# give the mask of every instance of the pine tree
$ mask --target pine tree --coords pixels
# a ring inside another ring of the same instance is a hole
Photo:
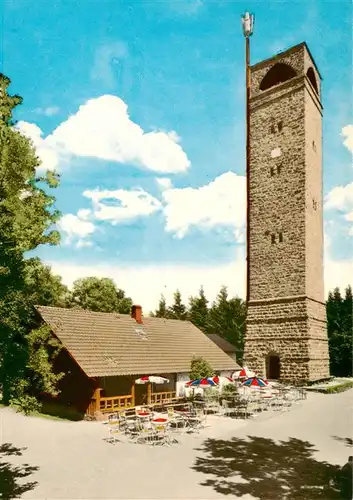
[[[158,309],[156,309],[153,315],[155,317],[164,318],[168,318],[169,316],[168,308],[167,307],[165,298],[163,294],[162,294],[159,302]]]
[[[228,294],[227,287],[223,286],[218,294],[218,295],[209,312],[207,329],[207,333],[214,333],[224,338],[234,345],[238,351],[236,353],[238,361],[242,359],[244,344],[244,338],[246,314],[246,307],[244,302],[237,297],[228,300]]]
[[[188,313],[185,305],[183,304],[181,294],[179,290],[177,290],[174,294],[174,302],[172,306],[168,308],[169,317],[173,319],[183,320],[187,320]]]
[[[352,370],[352,290],[349,285],[345,292],[345,299],[342,298],[339,288],[335,288],[334,291],[329,293],[326,305],[327,317],[327,327],[329,347],[330,363],[330,369],[331,375],[340,376],[352,376]]]
[[[199,328],[204,332],[208,331],[207,330],[209,309],[208,311],[208,301],[206,297],[202,286],[201,286],[198,297],[189,297],[189,305],[188,318],[193,324]]]

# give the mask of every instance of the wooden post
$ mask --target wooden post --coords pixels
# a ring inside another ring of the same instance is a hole
[[[133,408],[135,405],[135,384],[134,382],[131,388],[132,404]]]
[[[100,401],[101,393],[102,389],[101,388],[97,388],[95,391],[93,396],[95,400],[95,412],[99,412],[100,410]]]
[[[147,390],[147,404],[150,405],[151,403],[151,383],[148,383]]]

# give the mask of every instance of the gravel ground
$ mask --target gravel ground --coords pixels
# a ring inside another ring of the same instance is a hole
[[[5,407],[0,412],[0,460],[0,498],[63,499],[154,499],[193,499],[240,498],[247,500],[255,498],[277,500],[293,498],[288,492],[304,488],[306,493],[301,499],[320,498],[342,498],[329,489],[319,497],[309,493],[332,480],[339,467],[343,466],[352,452],[352,407],[353,389],[342,393],[330,395],[310,393],[307,400],[297,403],[287,412],[266,412],[248,421],[213,416],[209,416],[210,425],[199,434],[180,436],[179,443],[169,447],[152,447],[121,442],[113,445],[103,440],[109,435],[106,426],[95,422],[70,422],[22,416]],[[37,469],[26,469],[24,464]]]

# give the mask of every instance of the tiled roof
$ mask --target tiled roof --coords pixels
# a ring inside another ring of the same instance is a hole
[[[101,313],[78,309],[70,309],[42,306],[37,306],[36,309],[83,371],[90,377],[124,375],[189,372],[191,359],[194,355],[203,357],[210,363],[214,370],[234,370],[239,368],[236,362],[221,350],[196,327],[188,321],[171,320],[147,317],[142,319],[144,324],[140,325],[128,315],[112,313]]]
[[[211,340],[220,348],[225,352],[228,353],[236,353],[236,347],[228,341],[217,334],[207,334],[207,337]]]

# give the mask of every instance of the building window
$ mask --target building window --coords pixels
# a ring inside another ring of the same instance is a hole
[[[270,173],[271,177],[274,176],[274,169],[272,166],[270,169]]]
[[[275,234],[271,234],[271,244],[275,244],[276,242],[276,238]]]
[[[281,164],[277,165],[277,174],[279,175],[281,171]]]
[[[279,234],[279,241],[280,243],[283,242],[283,234],[281,231]]]
[[[315,141],[312,141],[312,147],[314,151],[315,153],[316,151],[316,145]]]
[[[283,122],[281,121],[279,122],[278,123],[278,132],[281,132],[283,128]]]
[[[313,207],[314,211],[316,211],[318,206],[318,203],[316,199],[314,198],[312,199]]]
[[[275,134],[275,127],[273,123],[270,128],[270,130],[272,134]]]

